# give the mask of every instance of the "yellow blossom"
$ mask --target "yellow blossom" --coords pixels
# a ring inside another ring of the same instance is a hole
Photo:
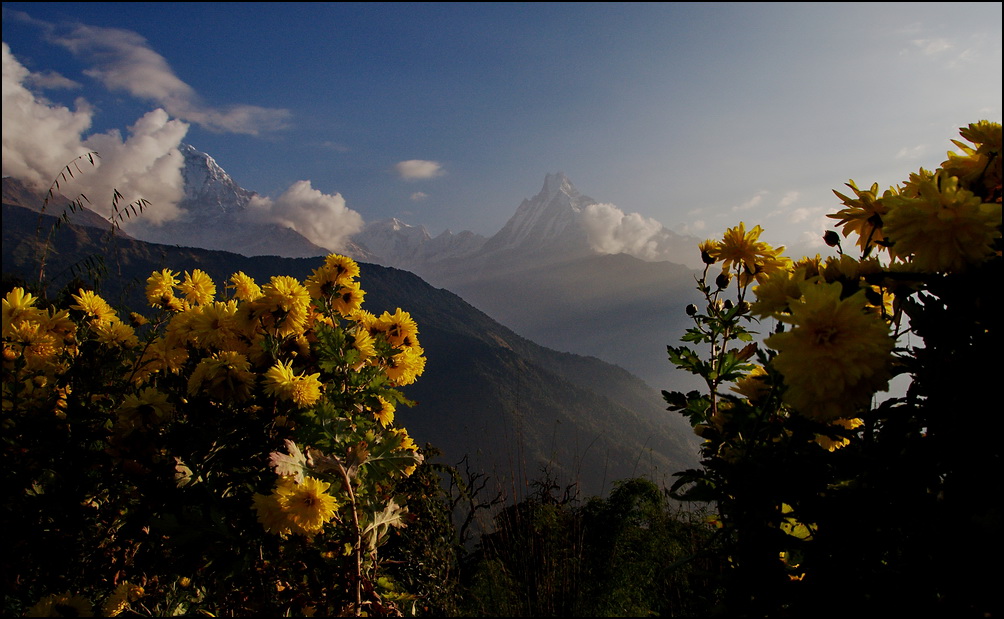
[[[337,500],[326,491],[331,487],[329,483],[308,476],[304,478],[302,483],[289,483],[278,485],[275,491],[277,504],[286,516],[291,532],[308,536],[319,533],[324,525],[335,517],[338,506]]]
[[[782,398],[804,415],[826,421],[851,416],[857,407],[866,404],[875,391],[886,387],[890,376],[891,351],[894,343],[888,325],[873,313],[866,311],[865,291],[861,290],[845,299],[840,299],[842,287],[840,283],[800,282],[801,298],[790,303],[791,314],[780,319],[793,325],[790,330],[775,334],[765,340],[766,344],[779,352],[772,363],[782,375],[787,386]]]
[[[901,195],[889,200],[889,211],[885,218],[885,232],[891,244],[890,253],[923,272],[957,272],[981,263],[995,255],[994,241],[1001,236],[1002,207],[1000,203],[984,203],[981,198],[959,186],[959,179],[940,172],[932,178],[916,178],[914,185],[916,196]]]
[[[842,436],[831,436],[827,434],[816,434],[814,439],[817,444],[831,452],[846,446],[850,444],[850,440],[846,437]],[[863,425],[864,421],[858,418],[852,419],[837,419],[832,421],[829,425],[849,430],[853,430]]]
[[[188,382],[188,394],[193,395],[202,392],[219,401],[244,401],[250,398],[256,376],[251,370],[247,357],[235,351],[221,351],[201,360],[193,372]]]
[[[169,269],[163,269],[162,271],[153,273],[147,280],[145,292],[148,303],[152,306],[166,309],[175,307],[176,303],[174,295],[174,289],[179,283],[177,276],[174,272]]]
[[[89,290],[80,289],[78,295],[72,295],[72,297],[77,303],[71,306],[71,308],[81,311],[92,318],[93,323],[107,322],[113,320],[118,320],[116,312],[106,301],[93,291]]]
[[[185,280],[181,283],[179,287],[189,303],[199,305],[212,302],[216,293],[216,288],[215,284],[208,274],[201,270],[195,269],[190,273],[185,271]]]
[[[261,288],[255,283],[254,279],[242,272],[238,272],[230,278],[234,288],[236,298],[243,301],[253,301],[259,298],[262,294]]]

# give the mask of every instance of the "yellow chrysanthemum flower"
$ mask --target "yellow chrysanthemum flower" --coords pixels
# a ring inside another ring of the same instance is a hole
[[[269,283],[262,287],[262,296],[253,302],[254,314],[256,319],[260,319],[264,327],[269,330],[275,330],[276,334],[281,336],[301,334],[306,325],[310,300],[310,295],[306,288],[302,285],[295,278],[287,276],[273,276]]]
[[[134,329],[130,326],[116,319],[115,320],[97,324],[94,329],[95,334],[99,342],[109,347],[134,348],[139,345],[139,339],[136,335]]]
[[[275,491],[277,503],[286,516],[292,532],[308,536],[318,533],[326,523],[335,518],[338,506],[337,499],[326,492],[330,487],[329,483],[308,476],[299,484],[283,484],[278,486]]]
[[[12,324],[16,321],[21,320],[26,318],[31,319],[37,316],[39,311],[34,305],[38,298],[27,292],[22,287],[16,287],[6,294],[2,302],[2,323],[3,335],[7,336]]]
[[[190,310],[190,320],[188,324],[194,339],[202,348],[235,349],[242,347],[241,338],[243,334],[237,318],[238,305],[236,300],[231,300],[224,302],[216,301],[199,306]]]
[[[162,271],[153,273],[147,280],[145,292],[148,303],[152,306],[166,309],[176,307],[174,291],[180,281],[177,277],[177,274],[169,269],[163,269]]]
[[[92,323],[98,323],[119,320],[115,311],[106,301],[93,291],[89,290],[80,289],[78,295],[72,295],[72,297],[77,303],[70,307],[83,312],[92,318]]]
[[[255,283],[253,278],[242,272],[238,272],[229,279],[233,285],[235,292],[234,296],[238,299],[244,301],[253,301],[259,298],[262,294],[261,288]]]
[[[362,305],[365,293],[361,288],[359,282],[352,282],[341,287],[336,294],[331,300],[333,309],[339,314],[344,317],[348,317],[352,316],[354,312],[358,311]]]
[[[372,327],[376,330],[383,333],[392,347],[411,346],[417,345],[418,326],[409,313],[397,308],[394,314],[385,311]]]
[[[179,286],[179,288],[189,303],[200,305],[212,302],[216,293],[216,288],[215,284],[208,274],[201,270],[195,269],[190,273],[185,271],[185,280]]]
[[[279,361],[265,373],[265,391],[270,395],[292,401],[301,407],[307,407],[312,405],[319,399],[322,386],[319,380],[320,373],[309,375],[296,375],[292,369],[292,361],[287,362]]]
[[[353,340],[353,346],[359,353],[360,357],[360,361],[365,361],[376,355],[375,341],[369,331],[362,327],[358,327],[352,334]]]
[[[360,271],[357,263],[351,258],[336,254],[332,254],[326,257],[324,265],[314,270],[312,275],[305,283],[313,299],[327,299],[344,287],[356,284],[353,280],[359,275]]]
[[[394,386],[405,386],[414,383],[424,371],[426,360],[424,356],[424,350],[418,346],[412,346],[393,356],[385,369],[387,375]]]
[[[779,352],[772,362],[782,375],[787,386],[783,398],[801,414],[825,421],[853,416],[857,407],[866,404],[875,391],[887,387],[890,376],[891,353],[894,343],[887,324],[877,315],[866,310],[865,292],[861,290],[845,299],[841,299],[841,283],[800,282],[802,297],[789,303],[791,315],[779,318],[793,325],[790,330],[770,336],[764,342]]]
[[[381,405],[381,409],[375,412],[375,417],[382,427],[386,428],[393,423],[396,409],[394,405],[383,398],[379,397],[379,401]]]
[[[322,384],[319,379],[320,373],[298,376],[293,386],[292,392],[290,396],[293,402],[302,408],[312,406],[320,397],[322,389]]]
[[[781,255],[785,247],[772,248],[768,243],[758,240],[763,230],[759,225],[747,232],[744,223],[740,222],[738,226],[727,229],[722,241],[708,249],[712,258],[722,262],[722,272],[727,273],[734,270],[738,272],[740,286],[746,286],[754,280],[761,281],[776,271],[789,269],[791,260]]]
[[[853,233],[859,235],[856,244],[865,252],[873,247],[881,247],[885,238],[883,234],[883,218],[888,209],[884,201],[886,197],[893,195],[892,190],[886,192],[882,197],[878,197],[878,184],[874,183],[868,190],[862,190],[857,187],[854,181],[850,180],[846,185],[854,192],[856,198],[851,198],[833,190],[834,194],[839,198],[846,207],[835,214],[828,214],[827,217],[838,220],[836,227],[842,227],[843,236],[848,237]]]
[[[93,605],[86,597],[67,592],[62,594],[55,594],[46,596],[28,610],[26,617],[93,617]]]
[[[995,255],[994,241],[1001,236],[1002,207],[1000,203],[984,203],[982,199],[960,186],[958,177],[948,177],[939,172],[932,178],[917,178],[914,184],[916,197],[901,195],[888,199],[889,211],[885,217],[885,233],[891,244],[890,253],[921,272],[957,272],[981,263]]]

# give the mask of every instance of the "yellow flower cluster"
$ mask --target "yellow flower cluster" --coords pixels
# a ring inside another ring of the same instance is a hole
[[[901,263],[903,268],[919,272],[961,272],[980,264],[999,253],[994,242],[1001,237],[1002,208],[1001,203],[1002,162],[1001,157],[1002,129],[1000,124],[981,121],[960,129],[960,133],[970,144],[952,140],[962,153],[948,152],[948,158],[935,173],[922,169],[900,187],[892,187],[879,196],[877,183],[866,190],[860,190],[852,180],[848,184],[855,195],[850,197],[835,191],[846,208],[827,216],[836,220],[845,237],[855,234],[859,237],[856,242],[866,254],[873,249],[887,250],[892,259]]]
[[[755,280],[759,282],[778,270],[787,268],[791,264],[791,260],[782,255],[784,247],[772,248],[768,243],[758,240],[763,230],[759,225],[746,232],[744,223],[740,222],[737,227],[729,228],[721,241],[707,240],[700,244],[702,256],[706,264],[722,263],[722,273],[727,278],[734,272],[739,276],[739,286],[744,287]]]
[[[150,306],[167,311],[163,333],[149,338],[141,349],[133,327],[120,321],[115,310],[94,291],[79,290],[69,311],[36,308],[37,298],[18,287],[3,298],[3,341],[5,370],[13,372],[16,364],[28,384],[19,390],[19,398],[35,401],[52,397],[59,385],[56,378],[69,367],[65,360],[77,353],[82,328],[103,346],[141,351],[127,372],[137,392],[126,396],[115,416],[119,433],[126,435],[140,428],[156,426],[170,418],[173,408],[166,395],[156,391],[157,376],[187,372],[187,396],[204,395],[217,402],[248,402],[260,386],[267,395],[303,408],[317,404],[323,392],[319,371],[309,371],[314,327],[340,319],[355,353],[355,369],[373,365],[386,373],[392,387],[411,384],[425,371],[424,351],[418,343],[418,326],[408,313],[400,310],[377,317],[360,309],[364,293],[356,279],[360,268],[351,258],[333,254],[303,284],[293,277],[277,276],[261,287],[243,272],[233,275],[227,288],[233,292],[233,299],[216,300],[217,287],[209,275],[199,269],[184,273],[183,279],[168,268],[150,275],[145,291]],[[387,424],[393,419],[393,407],[386,404],[372,412]],[[10,407],[12,394],[4,381],[4,407]],[[141,324],[147,321],[139,315],[132,323]]]

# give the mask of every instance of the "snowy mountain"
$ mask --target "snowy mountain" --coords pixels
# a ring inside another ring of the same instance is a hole
[[[377,263],[411,270],[434,282],[459,268],[469,274],[502,263],[512,266],[512,261],[537,265],[554,261],[564,262],[591,256],[625,253],[650,262],[670,261],[699,268],[699,261],[692,249],[699,240],[675,234],[653,220],[645,220],[636,214],[627,216],[613,205],[601,203],[579,192],[565,174],[546,174],[542,190],[532,198],[524,199],[502,229],[488,239],[468,231],[457,234],[447,231],[434,239],[424,226],[413,226],[394,218],[369,224],[352,239],[378,256]],[[625,219],[630,220],[630,226],[622,225]]]
[[[488,240],[483,248],[485,253],[553,254],[558,252],[564,257],[569,257],[569,253],[580,255],[593,253],[584,221],[584,209],[597,201],[580,193],[563,173],[546,175],[542,190],[534,197],[523,201],[502,229]]]
[[[181,171],[184,182],[184,198],[178,203],[184,214],[177,219],[157,226],[144,226],[130,230],[136,238],[150,242],[206,249],[229,251],[247,256],[270,255],[295,258],[322,256],[331,253],[331,249],[317,245],[292,228],[274,223],[266,223],[249,216],[248,207],[257,194],[242,187],[209,155],[182,143],[178,149],[183,158]],[[340,251],[360,260],[370,259],[370,253],[353,244],[346,248]]]

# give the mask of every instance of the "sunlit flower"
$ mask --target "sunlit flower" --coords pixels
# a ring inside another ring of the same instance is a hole
[[[787,311],[788,305],[791,300],[799,298],[801,294],[799,283],[802,279],[801,272],[791,273],[785,270],[779,270],[765,278],[753,289],[756,299],[751,305],[751,313],[755,316],[764,317]]]
[[[282,336],[297,334],[303,331],[306,325],[310,300],[310,295],[306,288],[298,282],[295,278],[287,276],[273,276],[268,284],[262,287],[263,296],[253,302],[255,315],[262,320],[266,329],[275,329],[277,335]]]
[[[289,533],[290,525],[289,521],[285,513],[279,505],[277,493],[273,492],[272,494],[266,495],[256,493],[253,498],[253,507],[256,513],[257,518],[264,528],[266,532],[284,536]],[[284,479],[276,484],[293,484],[292,480]]]
[[[380,396],[379,401],[381,405],[381,409],[375,412],[375,419],[385,428],[393,423],[395,415],[395,406]]]
[[[916,269],[923,272],[956,272],[981,263],[994,255],[994,240],[1001,236],[1002,207],[1000,203],[984,203],[981,198],[959,186],[958,178],[938,173],[933,179],[921,179],[915,182],[917,197],[898,196],[889,199],[889,211],[886,216],[885,232],[891,244],[890,253],[912,265]]]
[[[261,288],[255,283],[253,278],[242,272],[237,272],[230,279],[234,287],[236,298],[243,301],[253,301],[259,298],[262,294]]]
[[[115,310],[102,298],[93,291],[89,290],[79,289],[79,295],[72,295],[72,297],[77,303],[70,307],[83,312],[92,318],[92,322],[107,322],[113,320],[118,320]]]
[[[16,287],[6,294],[2,302],[2,323],[3,335],[6,336],[13,322],[26,318],[37,316],[39,310],[33,306],[38,298],[27,292],[22,287]]]
[[[376,355],[375,341],[369,331],[361,327],[354,330],[351,335],[353,339],[353,347],[359,352],[359,361],[364,361]]]
[[[278,486],[275,491],[277,503],[288,519],[292,532],[309,536],[321,531],[324,525],[335,517],[338,506],[337,500],[327,492],[331,484],[308,476],[299,484],[283,484]]]
[[[790,330],[770,336],[764,342],[779,352],[772,363],[782,375],[787,386],[783,398],[801,414],[822,420],[852,417],[857,407],[866,404],[875,391],[886,387],[890,376],[891,353],[894,343],[887,324],[874,314],[866,311],[865,291],[861,290],[845,299],[840,299],[842,287],[839,283],[816,283],[808,281],[799,283],[803,296],[789,304],[791,315],[779,318],[794,325]]]
[[[95,326],[94,331],[98,341],[107,346],[112,347],[133,348],[139,345],[139,340],[132,327],[116,319],[112,321],[101,323]]]
[[[740,278],[740,286],[748,285],[754,279],[761,281],[774,272],[789,268],[791,260],[781,255],[785,247],[773,248],[767,243],[758,240],[762,230],[761,226],[756,226],[748,232],[745,229],[745,224],[741,221],[738,226],[727,229],[722,241],[707,249],[716,261],[722,261],[722,272],[737,271]]]
[[[216,293],[216,288],[215,284],[208,274],[201,270],[195,269],[190,273],[185,271],[185,280],[178,287],[184,295],[189,303],[201,305],[212,302]]]
[[[270,395],[284,399],[291,400],[301,407],[307,407],[312,405],[319,399],[322,386],[319,380],[320,373],[309,375],[296,375],[292,369],[292,361],[287,362],[279,361],[265,373],[265,391]]]
[[[325,260],[324,264],[313,272],[312,276],[308,278],[305,284],[313,299],[327,299],[338,292],[341,288],[355,284],[354,279],[359,276],[360,270],[357,263],[351,258],[336,254],[330,254]]]
[[[234,349],[241,346],[240,340],[242,333],[236,316],[238,307],[236,300],[231,300],[224,302],[211,302],[190,310],[191,316],[189,326],[197,342],[203,347],[213,347],[223,349]]]
[[[93,617],[93,604],[84,596],[68,593],[56,594],[46,596],[28,610],[25,616],[32,617]]]
[[[355,312],[359,310],[365,295],[358,282],[352,282],[341,287],[338,291],[336,295],[332,297],[332,308],[341,315],[345,317],[349,317]]]
[[[384,333],[388,343],[395,347],[417,345],[417,339],[418,329],[417,324],[412,318],[409,313],[397,308],[394,314],[385,311],[378,319],[372,328]]]
[[[426,360],[424,356],[424,350],[417,345],[406,349],[392,357],[385,370],[388,377],[395,386],[405,386],[414,383],[424,371]]]
[[[169,308],[173,309],[177,304],[174,297],[174,289],[178,285],[179,281],[176,274],[169,269],[164,269],[159,272],[155,272],[147,279],[147,283],[145,291],[147,300],[151,306],[168,309]]]

